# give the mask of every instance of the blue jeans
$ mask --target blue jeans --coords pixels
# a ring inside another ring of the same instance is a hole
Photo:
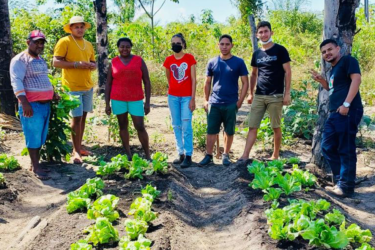
[[[193,140],[192,117],[192,113],[189,108],[189,104],[192,97],[180,97],[168,95],[168,104],[171,112],[172,124],[175,136],[178,154],[182,155],[183,154],[188,155],[186,156],[191,156],[193,152]]]
[[[30,102],[30,105],[33,111],[33,117],[23,117],[23,110],[22,105],[19,105],[19,114],[21,123],[25,138],[26,143],[26,147],[30,149],[39,149],[45,142],[47,137],[48,131],[49,122],[50,114],[50,103],[46,103]]]
[[[345,193],[353,193],[354,191],[356,174],[356,164],[357,160],[356,153],[356,146],[355,142],[359,124],[363,115],[363,108],[358,108],[356,109],[350,109],[348,115],[344,116],[336,112],[330,114],[325,124],[322,143],[322,152],[325,159],[332,171],[333,177],[334,179],[338,180],[337,184]]]

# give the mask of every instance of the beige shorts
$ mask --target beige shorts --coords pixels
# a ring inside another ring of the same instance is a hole
[[[281,127],[281,122],[283,102],[283,94],[278,94],[274,95],[255,95],[251,106],[249,122],[249,128],[259,128],[262,120],[266,111],[268,111],[272,128],[277,128]]]

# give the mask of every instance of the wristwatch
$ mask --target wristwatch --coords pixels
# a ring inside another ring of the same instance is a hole
[[[350,107],[350,103],[346,102],[344,102],[343,105],[345,108],[349,108]]]

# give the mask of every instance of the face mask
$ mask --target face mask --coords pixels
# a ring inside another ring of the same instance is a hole
[[[182,48],[182,45],[174,44],[172,46],[172,50],[176,53],[177,53],[181,52]]]
[[[261,40],[260,41],[262,45],[265,45],[271,42],[272,42],[272,37],[270,37],[268,41],[264,42]]]

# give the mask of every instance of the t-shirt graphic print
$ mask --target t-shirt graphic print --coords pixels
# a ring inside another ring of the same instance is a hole
[[[188,78],[188,76],[186,76],[186,71],[188,68],[188,64],[184,62],[179,66],[176,64],[172,64],[170,67],[170,69],[172,73],[174,78],[180,83]]]
[[[192,86],[191,71],[191,67],[197,63],[193,55],[187,53],[181,59],[176,59],[174,55],[168,56],[163,64],[164,67],[169,70],[170,77],[169,85],[168,94],[179,97],[186,97],[192,95]]]

